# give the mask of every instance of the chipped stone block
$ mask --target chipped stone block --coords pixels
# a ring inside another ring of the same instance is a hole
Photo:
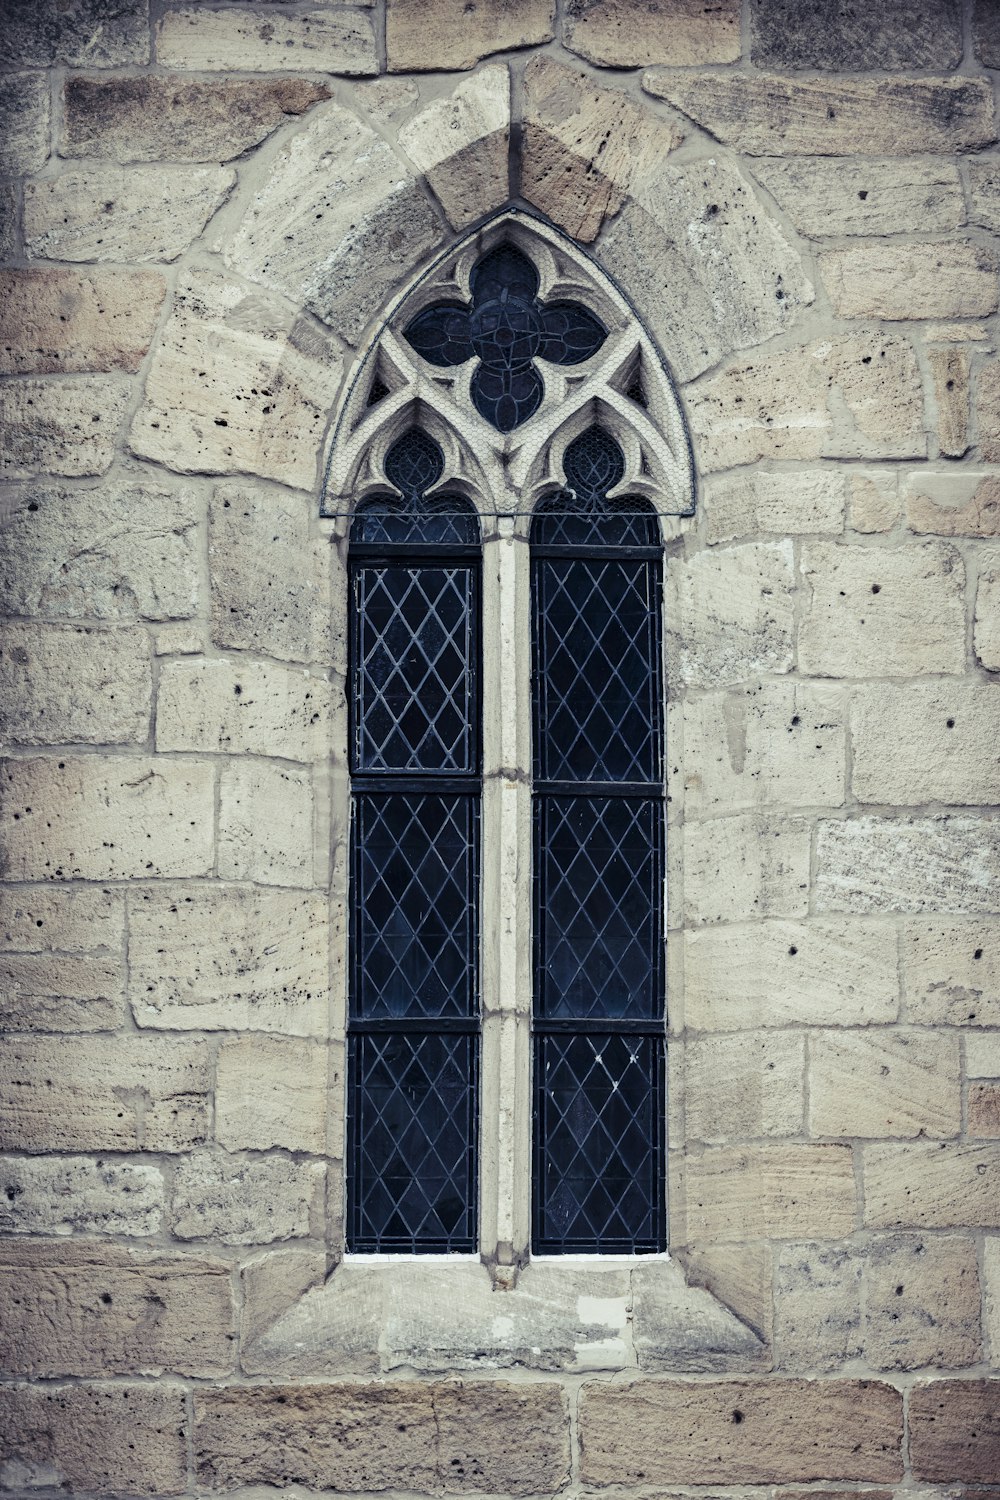
[[[312,761],[329,754],[331,705],[329,683],[325,678],[288,665],[216,659],[170,662],[161,669],[157,698],[157,749],[162,750],[221,751],[272,756],[296,761]]]
[[[326,1169],[322,1162],[297,1163],[281,1155],[262,1158],[220,1159],[199,1154],[182,1160],[175,1175],[171,1206],[172,1235],[181,1240],[212,1239],[231,1245],[265,1244],[308,1236],[313,1225],[320,1229]]]
[[[124,933],[124,892],[114,889],[101,889],[90,886],[41,886],[0,889],[0,952],[19,954],[83,953],[109,951],[120,954]]]
[[[77,742],[96,744],[144,744],[149,734],[152,699],[152,669],[146,632],[135,628],[93,629],[81,626],[9,623],[0,627],[0,745],[47,745]]]
[[[802,1133],[804,1072],[804,1038],[797,1033],[740,1033],[687,1040],[684,1053],[686,1138],[715,1144],[764,1137],[781,1137]]]
[[[0,427],[4,440],[0,458],[0,479],[23,479],[42,472],[72,477],[105,474],[114,459],[119,431],[130,400],[130,387],[112,379],[93,376],[69,382],[59,377],[10,381],[0,386]]]
[[[962,226],[965,216],[961,181],[956,164],[923,160],[845,160],[834,157],[803,157],[784,160],[763,158],[754,163],[753,173],[774,197],[795,228],[811,238],[824,238],[830,235],[863,235],[948,232]]]
[[[724,0],[708,7],[699,0],[570,0],[562,20],[562,40],[567,49],[602,67],[627,68],[658,64],[686,66],[737,61],[741,53],[739,0]]]
[[[325,1031],[329,987],[327,946],[329,918],[326,895],[212,884],[193,886],[150,886],[130,894],[129,956],[132,1012],[138,1025],[155,1029],[243,1030],[320,1035]]]
[[[329,1108],[327,1048],[322,1044],[284,1037],[249,1035],[224,1041],[219,1054],[216,1093],[216,1138],[228,1151],[284,1149],[322,1154],[326,1151]]]
[[[1000,922],[989,918],[978,921],[966,919],[923,919],[906,921],[901,931],[901,964],[907,1019],[921,1025],[1000,1026]]]
[[[819,534],[840,533],[844,524],[845,483],[843,474],[832,468],[809,472],[785,473],[753,470],[733,475],[709,477],[701,497],[701,508],[705,517],[706,541],[713,543],[741,540],[759,533],[774,533],[782,537],[788,533]]]
[[[841,821],[822,821],[818,827],[816,901],[818,911],[929,913],[983,915],[994,911],[996,885],[1000,875],[1000,827],[986,818],[949,816],[904,819],[864,817]]]
[[[942,536],[965,536],[987,538],[1000,537],[1000,478],[993,474],[969,473],[963,469],[916,471],[905,483],[907,529],[917,533],[930,533]]]
[[[241,1319],[241,1366],[249,1373],[265,1373],[257,1365],[251,1349],[258,1339],[263,1338],[281,1316],[297,1306],[310,1288],[323,1285],[326,1276],[327,1260],[325,1250],[314,1246],[306,1247],[273,1248],[254,1258],[241,1267],[239,1275],[243,1293]]]
[[[432,187],[453,227],[462,228],[494,209],[501,208],[508,198],[508,161],[510,126],[510,80],[506,65],[488,66],[457,85],[449,95],[432,100],[428,106],[399,129],[399,144]]]
[[[748,813],[687,826],[684,833],[685,911],[688,922],[700,924],[804,916],[808,908],[809,874],[809,826],[805,820]]]
[[[166,290],[164,278],[158,272],[125,270],[81,272],[67,269],[41,268],[0,271],[0,374],[19,374],[97,371],[136,371],[148,349]]]
[[[162,161],[219,162],[233,159],[265,140],[278,126],[310,109],[317,101],[329,98],[329,85],[300,78],[257,80],[233,79],[188,79],[161,73],[103,78],[68,76],[64,88],[64,119],[61,152],[68,157],[89,157],[120,162]]]
[[[59,177],[24,184],[24,231],[26,252],[30,258],[69,261],[173,261],[202,233],[209,219],[227,198],[237,178],[233,169],[213,166],[200,168],[146,167],[64,171]]]
[[[865,1267],[865,1357],[874,1369],[915,1369],[927,1366],[958,1368],[977,1363],[981,1357],[980,1290],[975,1241],[971,1237],[901,1236],[876,1240],[870,1248]]]
[[[931,350],[927,356],[932,376],[937,414],[937,440],[939,454],[959,458],[967,451],[970,389],[970,361],[967,353],[962,349]]]
[[[977,587],[974,618],[974,647],[977,661],[989,671],[1000,671],[1000,559],[989,556],[983,560]]]
[[[898,493],[898,476],[895,471],[873,471],[867,474],[853,473],[847,476],[848,494],[847,529],[867,534],[890,532],[900,519],[901,505]]]
[[[786,673],[793,665],[794,610],[794,560],[791,542],[767,544],[758,543],[700,553],[678,562],[668,573],[668,586],[674,593],[666,613],[669,646],[668,655],[683,682],[693,686],[717,687],[767,673]]]
[[[802,571],[806,586],[799,640],[799,668],[806,674],[825,676],[910,676],[928,673],[959,673],[965,670],[965,568],[957,549],[937,542],[878,549],[817,541],[802,546]]]
[[[114,1030],[122,1024],[124,1016],[122,965],[119,958],[87,955],[54,956],[49,953],[12,954],[0,955],[0,1022],[7,1031],[75,1032]]]
[[[4,851],[6,876],[16,880],[115,879],[200,876],[210,873],[214,857],[214,771],[210,764],[182,759],[122,757],[111,760],[76,755],[60,761],[50,757],[6,761],[0,771],[0,843]]]
[[[958,1038],[947,1034],[933,1035],[920,1030],[869,1030],[858,1032],[817,1032],[810,1039],[809,1080],[809,1133],[820,1136],[885,1137],[957,1137],[961,1126],[960,1058]]]
[[[845,318],[909,319],[919,318],[984,317],[996,311],[998,299],[997,263],[991,253],[975,242],[951,241],[914,244],[873,242],[822,252],[818,263],[835,312]]]
[[[856,690],[852,709],[853,789],[859,801],[902,806],[933,801],[956,804],[988,804],[1000,799],[1000,687],[976,681],[936,682],[863,685]]]
[[[913,1228],[917,1229],[1000,1228],[1000,1145],[909,1142],[897,1145],[867,1145],[863,1148],[864,1222],[868,1229]]]
[[[909,1444],[912,1470],[915,1478],[935,1482],[993,1484],[1000,1469],[1000,1380],[942,1380],[916,1386],[911,1392],[909,1404]]]
[[[861,1304],[862,1262],[853,1250],[842,1246],[811,1242],[778,1246],[775,1293],[775,1351],[779,1368],[792,1371],[818,1369],[824,1371],[835,1370],[848,1360],[859,1358],[862,1351]]]
[[[1000,1084],[989,1082],[971,1082],[968,1091],[968,1135],[973,1138],[984,1139],[1000,1139]]]
[[[0,1158],[0,1233],[51,1234],[93,1233],[132,1236],[157,1234],[163,1221],[164,1189],[162,1172],[155,1166],[80,1157],[49,1156],[24,1159]]]
[[[753,63],[760,67],[828,69],[832,71],[900,70],[915,68],[955,69],[961,61],[963,49],[961,5],[955,0],[900,0],[889,8],[858,11],[848,7],[831,9],[818,25],[815,11],[801,0],[758,0],[750,8],[750,44]]]
[[[7,73],[0,81],[0,173],[11,177],[35,171],[44,165],[49,155],[50,93],[48,79],[41,72]]]
[[[216,11],[199,5],[166,10],[156,27],[156,57],[161,66],[210,71],[308,71],[361,76],[379,72],[372,11],[343,7],[286,13],[274,6],[264,13],[249,4]]]
[[[707,1288],[714,1298],[733,1310],[742,1321],[762,1338],[770,1342],[773,1313],[773,1275],[771,1246],[765,1243],[750,1244],[742,1243],[735,1245],[720,1245],[708,1244],[688,1247],[675,1257],[683,1262],[685,1278],[689,1285]]]
[[[280,886],[307,887],[313,885],[313,791],[310,773],[267,762],[236,762],[224,766],[220,777],[218,872],[223,880],[249,880]]]
[[[410,0],[387,0],[386,27],[387,66],[390,72],[468,69],[492,53],[541,44],[553,38],[554,0],[480,0],[473,9],[464,11],[458,26],[450,0],[426,0],[415,10]]]
[[[762,1238],[786,1239],[814,1235],[840,1237],[854,1232],[856,1198],[850,1146],[778,1143],[742,1147],[728,1146],[709,1149],[686,1161],[687,1222],[690,1240],[723,1243]]]

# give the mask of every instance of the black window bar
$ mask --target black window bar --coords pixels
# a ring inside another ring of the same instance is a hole
[[[532,1249],[536,1253],[644,1253],[665,1249],[665,987],[663,945],[664,811],[660,601],[662,554],[656,517],[642,499],[607,500],[624,473],[624,457],[609,433],[594,425],[569,445],[563,460],[568,489],[539,508],[532,525],[534,946],[533,1063],[534,1112]]]
[[[427,434],[412,428],[389,449],[384,470],[399,494],[369,501],[352,522],[350,554],[350,768],[352,775],[350,970],[348,1032],[348,1151],[347,1246],[352,1252],[467,1252],[476,1250],[480,1046],[478,902],[481,782],[480,683],[480,543],[478,519],[461,495],[425,496],[444,471],[441,451]]]

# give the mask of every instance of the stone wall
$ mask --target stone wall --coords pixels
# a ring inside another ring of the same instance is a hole
[[[1000,12],[991,0],[886,0],[821,7],[798,0],[406,0],[167,4],[160,0],[6,0],[0,99],[0,347],[2,699],[0,1167],[0,1489],[11,1495],[306,1497],[321,1493],[677,1495],[945,1495],[1000,1479],[1000,1139],[1000,773],[1000,361],[997,356]],[[676,371],[701,481],[696,517],[676,524],[668,546],[670,741],[670,1260],[647,1267],[404,1272],[342,1268],[345,742],[342,556],[318,510],[323,456],[335,400],[385,307],[438,250],[507,201],[538,211],[591,252],[631,297]]]

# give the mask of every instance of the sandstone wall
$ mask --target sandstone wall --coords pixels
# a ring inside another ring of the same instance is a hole
[[[11,1495],[308,1497],[320,1493],[677,1495],[954,1495],[1000,1482],[1000,1165],[1000,687],[1000,360],[997,356],[1000,12],[987,0],[903,0],[823,7],[796,0],[393,0],[176,4],[153,0],[6,0],[0,98],[0,464],[3,470],[0,841],[0,1149],[0,1490]],[[330,412],[384,306],[438,250],[508,200],[544,213],[618,278],[673,364],[693,436],[701,492],[669,543],[671,1263],[589,1282],[532,1266],[533,1296],[448,1278],[414,1289],[371,1276],[344,1310],[342,1244],[345,738],[342,557],[317,509]]]

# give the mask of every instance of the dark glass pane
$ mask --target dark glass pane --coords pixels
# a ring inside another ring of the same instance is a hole
[[[354,515],[351,531],[351,543],[371,544],[411,544],[478,545],[480,538],[478,517],[471,506],[460,495],[443,494],[429,499],[423,498],[418,509],[411,509],[388,497],[369,501]]]
[[[575,365],[592,356],[603,344],[607,336],[606,331],[598,319],[580,304],[569,302],[548,304],[544,309],[543,335],[538,348],[538,356],[560,365]]]
[[[534,801],[534,876],[535,1013],[544,1018],[654,1019],[662,1015],[662,805],[658,799],[622,797],[562,797],[536,794]]]
[[[654,1252],[665,1248],[663,1176],[664,1099],[662,1090],[664,1042],[660,1036],[573,1034],[536,1034],[534,1059],[535,1119],[534,1251],[602,1253]]]
[[[532,544],[542,546],[587,547],[659,547],[661,543],[657,520],[648,503],[640,497],[630,496],[607,502],[601,512],[580,511],[573,496],[566,493],[545,501],[536,510],[532,520],[531,535]]]
[[[354,687],[353,771],[474,772],[478,767],[478,714],[475,689],[477,597],[475,568],[464,565],[417,566],[372,563],[355,568],[352,646]]]
[[[473,374],[470,391],[473,402],[480,414],[501,432],[511,431],[531,416],[540,406],[544,392],[543,380],[531,364],[527,363],[512,369],[491,368],[482,363]]]
[[[661,574],[658,565],[640,560],[534,559],[535,698],[535,776],[544,780],[654,782],[661,776],[659,612],[657,602]]]
[[[354,1251],[401,1251],[405,1252],[470,1251],[476,1248],[478,1037],[470,1034],[358,1033],[350,1037],[349,1078],[349,1129],[351,1144],[348,1203],[348,1247]]]
[[[477,304],[500,298],[504,292],[527,302],[535,298],[539,284],[538,273],[528,257],[511,244],[505,243],[490,251],[477,262],[472,271],[470,281],[474,299]]]
[[[424,309],[405,327],[404,336],[418,354],[435,366],[444,367],[462,364],[473,355],[473,348],[469,332],[469,310],[464,304],[440,303]]]

